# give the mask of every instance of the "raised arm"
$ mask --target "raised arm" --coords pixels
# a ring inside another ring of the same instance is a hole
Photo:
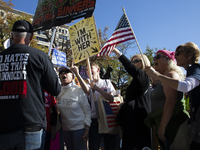
[[[111,102],[115,101],[114,100],[113,93],[112,92],[108,93],[103,90],[97,86],[93,81],[91,84],[90,82],[91,89],[95,90],[93,91],[98,91],[103,97]]]
[[[146,72],[148,76],[152,77],[152,78],[156,79],[165,84],[176,90],[177,90],[179,82],[179,80],[175,78],[173,78],[163,75],[156,71],[155,71],[153,67],[146,66],[145,69]]]
[[[79,73],[78,67],[73,65],[73,62],[72,65],[70,69],[73,71],[77,78],[84,92],[88,95],[90,94],[90,89],[83,79],[82,78]]]

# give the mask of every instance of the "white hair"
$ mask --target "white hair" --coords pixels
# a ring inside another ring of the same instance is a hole
[[[12,34],[14,38],[30,38],[32,34],[27,32],[16,32],[14,31],[10,34]]]
[[[173,60],[169,59],[168,62],[168,68],[169,70],[177,72],[181,79],[183,81],[185,78],[183,71],[180,67],[176,65],[176,64]]]

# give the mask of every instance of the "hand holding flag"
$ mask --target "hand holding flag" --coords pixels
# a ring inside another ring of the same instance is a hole
[[[124,8],[122,7],[124,13],[119,22],[114,32],[111,37],[102,48],[103,49],[101,49],[99,54],[96,55],[99,56],[109,55],[113,49],[114,47],[115,49],[116,44],[117,44],[128,41],[128,40],[135,39],[136,42],[140,52],[144,61],[145,67],[146,65],[146,63],[143,57],[143,55],[138,42],[137,43],[137,39],[131,27],[128,19]]]
[[[123,54],[117,49],[115,48],[114,47],[113,51],[117,57],[118,58]]]

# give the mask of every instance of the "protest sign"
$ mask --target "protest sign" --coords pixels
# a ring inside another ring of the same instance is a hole
[[[80,76],[84,79],[89,79],[89,78],[86,72],[86,67],[81,65],[79,65],[79,72]]]
[[[62,67],[60,66],[66,67],[66,54],[65,53],[60,51],[56,49],[53,49],[52,58],[52,62],[55,66]]]
[[[84,19],[82,20],[72,26],[70,26],[69,31],[71,44],[73,55],[74,63],[77,63],[90,57],[95,55],[99,53],[100,49],[100,46],[98,36],[94,19],[94,17],[90,17],[86,19]]]
[[[33,25],[34,31],[41,30],[46,30],[56,26],[59,26],[64,24],[69,23],[73,20],[83,17],[88,18],[86,17],[91,17],[95,8],[96,0],[38,0],[38,3],[33,20]]]

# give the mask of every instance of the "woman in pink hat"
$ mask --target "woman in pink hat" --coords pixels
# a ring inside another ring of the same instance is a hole
[[[189,135],[193,140],[190,146],[190,150],[200,150],[200,99],[199,101],[200,93],[200,64],[199,66],[200,51],[198,47],[195,43],[191,42],[186,43],[178,46],[175,51],[175,55],[177,63],[177,65],[183,67],[187,72],[185,81],[181,81],[176,79],[170,78],[161,74],[150,67],[146,67],[146,71],[148,75],[159,80],[163,83],[178,91],[187,92],[188,92],[188,95],[191,102],[191,109],[190,114],[191,112],[190,127],[190,132],[188,133],[194,133]]]
[[[152,92],[151,95],[152,112],[148,114],[148,116],[145,121],[146,125],[150,127],[155,124],[157,136],[160,144],[164,150],[188,150],[190,143],[187,136],[189,127],[187,123],[189,118],[189,115],[185,109],[184,104],[183,93],[176,90],[172,88],[168,85],[161,82],[157,84],[157,85]],[[154,58],[155,70],[161,74],[177,80],[183,80],[184,76],[181,68],[176,65],[175,60],[175,53],[165,50],[159,50]]]

